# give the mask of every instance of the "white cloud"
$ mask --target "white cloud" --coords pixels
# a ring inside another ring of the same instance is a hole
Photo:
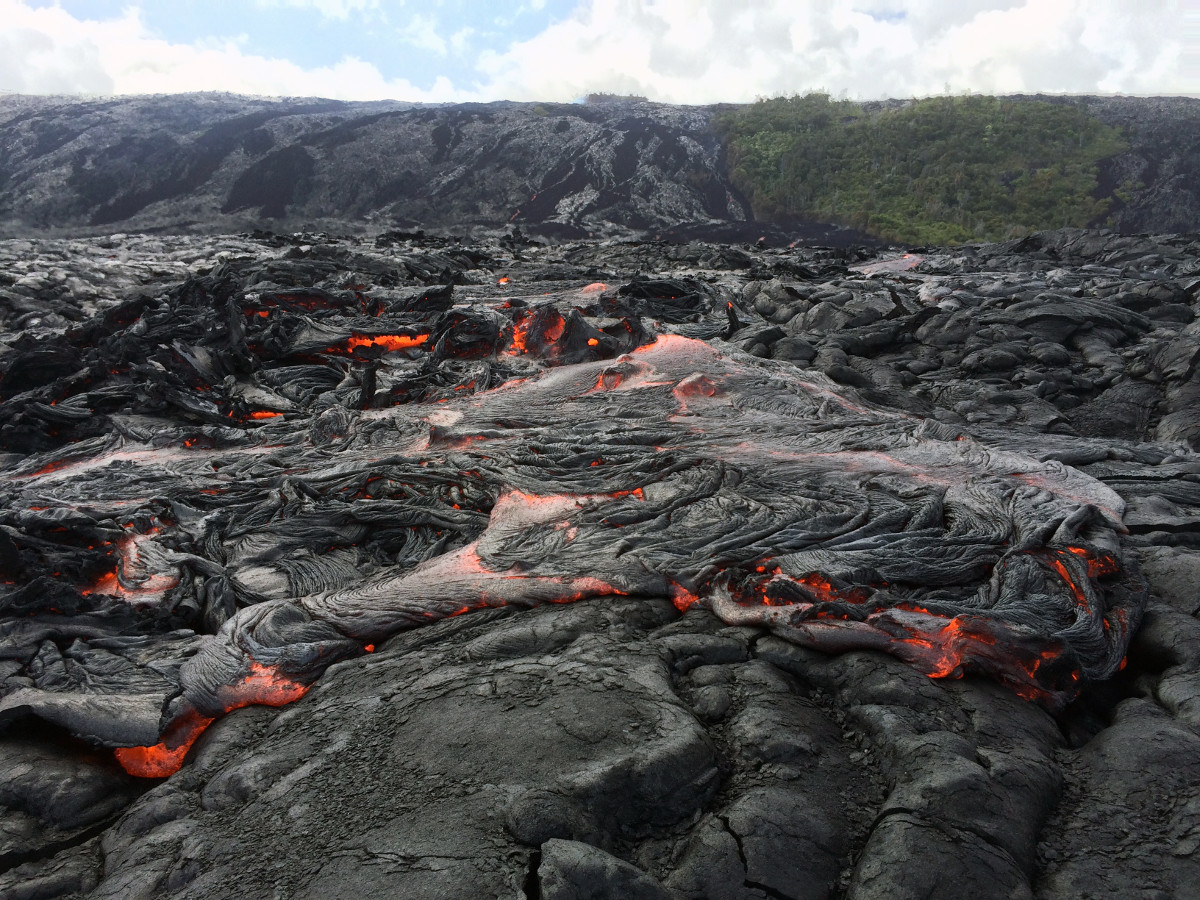
[[[468,98],[444,77],[437,78],[433,86],[425,91],[402,79],[386,79],[374,65],[350,55],[333,65],[305,69],[290,61],[245,53],[237,42],[173,44],[149,33],[134,8],[117,19],[102,21],[77,20],[59,7],[32,9],[17,0],[0,0],[0,20],[6,23],[0,35],[0,89],[29,93],[131,94],[218,91],[280,96],[316,96],[337,99],[394,99],[439,102]]]
[[[1180,33],[1181,5],[1169,0],[912,0],[778,0],[748,4],[740,0],[593,0],[535,37],[505,51],[485,54],[481,66],[492,80],[488,93],[513,99],[569,99],[595,90],[644,94],[654,99],[687,103],[743,100],[820,88],[861,98],[921,96],[951,91],[1006,92],[1200,93],[1200,81],[1181,64],[1185,47]]]
[[[416,14],[411,17],[407,25],[397,30],[398,37],[404,43],[442,55],[447,54],[447,42],[438,32],[438,21],[433,15]]]
[[[450,39],[450,44],[456,54],[463,54],[471,44],[472,39],[478,34],[477,30],[469,25],[460,29],[453,34]]]
[[[0,0],[0,89],[28,92],[145,93],[209,90],[349,99],[466,100],[570,100],[593,91],[641,94],[659,100],[686,103],[737,101],[817,89],[859,98],[924,96],[945,91],[1200,94],[1200,11],[1195,0],[967,0],[621,0],[582,0],[571,14],[526,41],[506,46],[479,23],[415,14],[403,38],[446,59],[446,69],[431,88],[422,91],[405,79],[389,79],[356,48],[336,64],[313,68],[248,52],[244,42],[170,43],[150,33],[133,7],[117,19],[84,22],[58,7],[33,9],[20,0]],[[331,18],[367,13],[377,21],[403,7],[410,15],[421,6],[376,0],[254,0],[261,4],[311,9]],[[476,71],[453,66],[485,34],[491,47],[478,57]]]
[[[360,13],[378,10],[380,5],[379,0],[255,0],[256,5],[263,7],[286,7],[315,10],[328,19],[346,20],[353,13]]]
[[[35,28],[12,26],[0,33],[0,89],[28,93],[107,93],[113,90],[113,82],[104,71],[99,58],[98,48],[93,45],[76,47],[74,53],[63,54],[53,38]]]

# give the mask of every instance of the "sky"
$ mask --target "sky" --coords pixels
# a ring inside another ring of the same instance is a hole
[[[513,100],[572,101],[594,92],[640,95],[658,101],[688,104],[739,102],[817,90],[850,100],[974,93],[1080,93],[1200,96],[1200,0],[4,0],[2,0],[0,0],[0,92],[100,95],[224,91],[256,95],[434,102]]]

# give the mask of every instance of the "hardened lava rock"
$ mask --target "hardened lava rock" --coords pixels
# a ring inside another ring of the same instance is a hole
[[[204,414],[213,424],[160,430],[142,420],[143,442],[116,435],[76,442],[50,460],[17,465],[8,483],[54,507],[29,510],[17,555],[37,566],[32,528],[73,528],[93,556],[74,563],[81,577],[118,558],[91,586],[53,585],[79,613],[119,615],[141,595],[192,606],[220,630],[207,640],[149,628],[134,662],[88,632],[63,655],[39,635],[37,676],[0,700],[5,715],[27,711],[117,747],[120,762],[137,774],[167,775],[207,723],[240,705],[294,701],[330,665],[406,629],[491,606],[561,603],[602,596],[670,596],[681,611],[698,601],[730,624],[764,626],[794,642],[834,653],[857,647],[886,650],[936,678],[976,669],[1054,707],[1117,670],[1141,611],[1141,596],[1118,546],[1123,501],[1103,484],[1060,464],[990,447],[951,427],[872,405],[822,376],[667,333],[645,341],[648,328],[623,305],[690,289],[676,281],[636,282],[609,311],[625,315],[600,321],[550,303],[402,311],[443,306],[430,291],[383,308],[354,290],[339,296],[316,290],[239,296],[227,274],[177,289],[171,301],[129,323],[125,312],[83,329],[123,367],[159,365],[165,372],[148,391],[136,378],[122,382],[126,391]],[[362,357],[356,411],[330,404],[306,427],[280,373],[302,388],[340,359]],[[281,408],[248,409],[277,396],[219,375],[269,364]],[[112,523],[134,484],[164,499],[143,503],[129,523]],[[82,692],[67,663],[94,670],[98,652],[121,662],[118,676],[106,661]],[[146,362],[133,362],[148,333],[172,342]],[[496,359],[519,358],[528,374],[498,382]],[[392,353],[413,362],[390,378],[376,363]],[[697,318],[713,307],[693,285],[689,303]],[[272,422],[251,437],[221,423]],[[37,610],[46,593],[14,595]]]
[[[0,368],[0,553],[1,771],[10,842],[0,883],[34,896],[328,896],[332,892],[551,897],[979,896],[1068,896],[1098,878],[1118,892],[1187,882],[1190,782],[1140,741],[1144,731],[1185,759],[1196,714],[1192,552],[1200,495],[1186,412],[1196,365],[1190,320],[1195,291],[1176,244],[1111,239],[1103,253],[1070,232],[1017,244],[871,260],[866,252],[624,244],[468,246],[434,238],[239,240],[242,253],[188,279],[121,288],[8,337]],[[1114,879],[1077,838],[1099,808],[1127,808],[1171,861]],[[1178,795],[1134,804],[1122,787],[1157,779]],[[68,785],[54,804],[28,772],[31,759]]]

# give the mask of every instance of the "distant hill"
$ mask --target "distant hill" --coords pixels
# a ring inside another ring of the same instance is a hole
[[[1106,225],[1125,231],[1191,231],[1200,219],[1197,185],[1200,172],[1200,100],[961,96],[864,104],[811,94],[728,108],[713,120],[727,147],[734,184],[750,196],[753,212],[766,218],[816,217],[855,226],[884,239],[937,244],[1022,237],[1037,230]]]
[[[774,225],[773,237],[794,234],[843,241],[871,234],[886,240],[925,242],[996,238],[1046,226],[1107,224],[1123,232],[1200,230],[1200,100],[1172,98],[939,98],[927,101],[850,104],[813,96],[738,106],[682,107],[598,94],[582,104],[499,103],[446,105],[252,98],[221,94],[89,99],[11,95],[0,97],[0,235],[131,231],[237,231],[258,228],[386,229],[395,227],[498,228],[512,224],[551,236],[719,233],[746,240]]]

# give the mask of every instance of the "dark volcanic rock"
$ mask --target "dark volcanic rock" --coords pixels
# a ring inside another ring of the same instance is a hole
[[[1196,455],[1196,241],[1067,231],[904,258],[859,251],[626,242],[528,243],[521,234],[471,245],[435,233],[394,231],[375,241],[307,234],[198,239],[116,235],[100,240],[0,242],[0,679],[0,897],[502,896],[687,898],[1188,896],[1198,880],[1197,730],[1200,726],[1200,463]],[[280,150],[262,121],[239,139],[264,154]],[[436,151],[448,159],[465,143],[448,123]]]
[[[320,100],[271,100],[209,94],[78,103],[57,98],[7,97],[0,104],[4,138],[0,143],[0,218],[23,231],[49,227],[195,228],[235,230],[263,222],[404,225],[417,221],[443,227],[500,226],[512,221],[557,238],[674,228],[683,222],[738,224],[750,216],[724,168],[720,143],[708,124],[712,110],[644,103],[586,105],[501,103],[427,106],[396,102],[354,103]]]
[[[784,248],[798,239],[844,246],[864,238],[849,229],[807,221],[774,225],[754,221],[749,202],[735,187],[712,115],[725,107],[680,107],[628,99],[586,104],[514,103],[423,105],[399,102],[354,103],[315,99],[268,99],[216,94],[88,99],[0,95],[0,218],[9,234],[191,229],[206,233],[259,227],[265,219],[279,226],[348,230],[410,228],[415,224],[461,229],[518,223],[534,234],[557,240],[647,231],[676,242],[704,240]],[[1200,226],[1200,101],[1191,98],[1074,97],[1012,98],[1075,105],[1126,135],[1129,149],[1101,162],[1098,198],[1110,203],[1103,220],[1124,233],[1193,231]],[[709,269],[749,270],[754,259],[739,248],[709,246],[701,262]],[[1128,259],[1124,248],[1096,245],[1079,247],[1089,262],[1120,267]],[[1188,302],[1175,297],[1151,304],[1161,319],[1189,315]],[[1131,291],[1128,308],[1140,310],[1149,298]]]

